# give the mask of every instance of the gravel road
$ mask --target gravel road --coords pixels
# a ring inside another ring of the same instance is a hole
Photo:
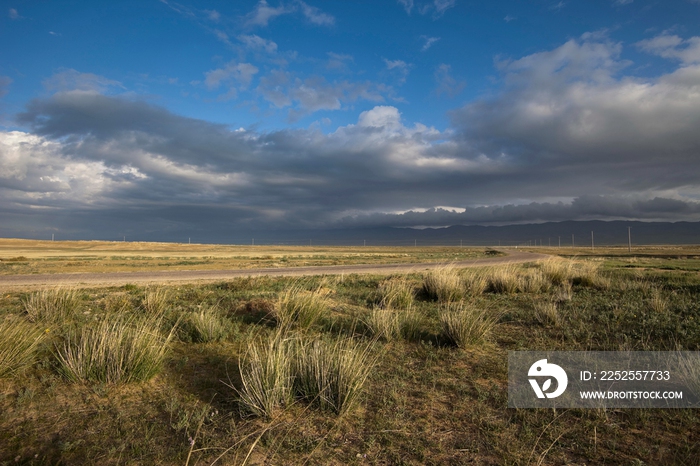
[[[262,268],[223,270],[180,271],[148,271],[126,272],[90,273],[11,275],[0,275],[0,290],[40,288],[50,286],[91,287],[118,286],[129,284],[165,284],[219,281],[239,277],[272,276],[270,277],[285,276],[336,275],[347,274],[384,274],[418,272],[444,266],[445,262],[433,263],[387,264],[319,266],[276,268]],[[463,268],[530,262],[545,259],[549,255],[507,250],[506,256],[451,262],[456,267]]]

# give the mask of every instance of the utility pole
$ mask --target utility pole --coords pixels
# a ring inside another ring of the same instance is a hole
[[[460,248],[463,247],[463,241],[464,240],[460,239]]]
[[[52,243],[54,240],[54,235],[52,232]]]
[[[574,247],[574,234],[572,234],[572,250]]]
[[[366,240],[363,240],[363,246],[366,246]]]
[[[417,239],[414,239],[414,247],[417,247]]]
[[[594,234],[592,230],[591,233],[591,249],[594,250]]]
[[[254,246],[255,245],[254,240],[254,238],[252,238],[252,245]]]
[[[631,227],[628,227],[628,252],[631,253]]]
[[[551,237],[549,237],[548,240],[548,247],[551,247]]]
[[[123,238],[123,242],[125,242],[125,235]]]
[[[188,237],[188,244],[191,244],[191,237]]]

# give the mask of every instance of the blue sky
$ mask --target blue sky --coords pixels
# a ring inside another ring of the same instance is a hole
[[[493,224],[590,219],[699,220],[700,175],[700,0],[497,1],[435,0],[337,1],[235,1],[44,2],[5,1],[0,26],[0,196],[1,236],[40,236],[59,231],[67,237],[102,237],[118,228],[131,234],[237,227],[251,230],[388,226],[441,226],[459,223]]]

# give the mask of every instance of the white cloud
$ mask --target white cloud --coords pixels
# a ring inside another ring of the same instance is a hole
[[[446,10],[454,7],[456,3],[456,0],[434,0],[434,5],[436,12],[438,15],[442,15]]]
[[[414,6],[414,0],[397,0],[399,4],[403,6],[407,14],[410,14]]]
[[[20,16],[17,10],[13,8],[10,8],[8,12],[8,14],[9,18],[14,20],[20,18]]]
[[[422,51],[426,51],[435,43],[441,39],[439,37],[435,37],[421,36],[421,38],[425,40],[425,42],[421,49]]]
[[[517,18],[511,15],[508,15],[504,17],[504,21],[508,23],[516,19],[518,19]]]
[[[614,0],[613,4],[617,6],[627,5],[633,3],[634,0]]]
[[[700,37],[696,36],[685,40],[676,35],[662,34],[651,39],[643,40],[635,44],[640,48],[646,52],[666,58],[678,60],[685,64],[689,64],[700,63]]]
[[[322,12],[319,8],[311,6],[304,2],[300,0],[298,2],[301,8],[303,15],[312,23],[317,25],[326,26],[332,26],[335,22],[335,18],[331,15]]]
[[[326,65],[326,69],[344,72],[349,71],[349,64],[353,62],[354,60],[353,56],[348,54],[342,54],[331,52],[327,53],[329,59]]]
[[[270,20],[278,16],[292,12],[289,8],[282,5],[278,7],[270,7],[266,0],[260,0],[254,10],[250,13],[247,16],[246,24],[250,26],[267,26]]]
[[[401,85],[405,82],[407,77],[409,73],[410,65],[404,61],[400,60],[392,60],[384,59],[386,66],[387,70],[392,71],[398,74],[398,81]]]
[[[250,84],[255,74],[260,70],[250,63],[238,63],[231,61],[222,68],[216,69],[205,73],[206,78],[204,82],[207,87],[211,90],[217,89],[222,83],[233,82],[240,89],[246,89]]]
[[[270,54],[276,53],[278,45],[273,41],[262,38],[256,35],[239,35],[237,38],[249,48],[253,50],[263,50]]]
[[[434,72],[434,76],[437,86],[435,91],[438,96],[444,94],[451,98],[452,98],[459,94],[463,90],[466,85],[465,81],[455,79],[451,74],[451,66],[446,64],[440,64]]]
[[[214,22],[219,22],[221,18],[221,17],[220,13],[215,10],[204,10],[204,13],[207,15],[208,19]]]
[[[111,88],[119,88],[124,89],[124,86],[119,82],[105,77],[90,73],[82,73],[72,69],[68,69],[56,73],[42,82],[43,86],[48,90],[57,92],[73,90],[87,91],[104,92]]]

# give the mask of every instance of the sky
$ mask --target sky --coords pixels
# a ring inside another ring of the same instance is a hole
[[[0,23],[0,237],[86,239],[220,237],[228,231],[276,231],[378,227],[439,227],[458,224],[494,225],[572,220],[700,221],[700,0],[353,0],[246,0],[230,1],[146,0],[117,2],[1,0]]]

